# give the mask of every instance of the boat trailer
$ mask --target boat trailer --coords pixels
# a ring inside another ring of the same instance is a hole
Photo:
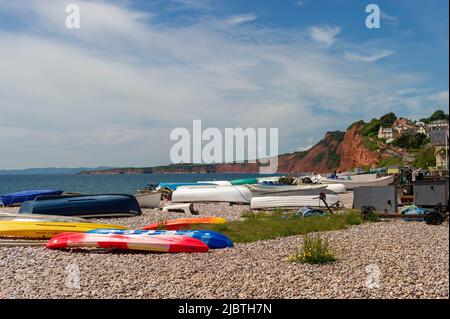
[[[372,215],[370,216],[375,216],[381,218],[420,218],[424,220],[428,225],[440,225],[444,223],[449,217],[449,211],[448,207],[444,206],[439,202],[434,208],[425,214],[409,214],[387,213],[377,212],[373,206],[363,206],[361,209],[361,214],[366,217]]]

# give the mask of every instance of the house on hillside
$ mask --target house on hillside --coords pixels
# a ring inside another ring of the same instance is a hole
[[[436,120],[431,122],[427,125],[429,130],[448,130],[449,128],[449,122],[446,120]]]
[[[398,118],[393,124],[394,127],[402,126],[405,127],[413,127],[414,125],[414,124],[410,119],[402,118]]]
[[[429,133],[424,123],[423,122],[420,122],[416,123],[416,129],[415,133],[422,134],[428,137],[429,137]]]
[[[435,150],[436,162],[436,169],[448,169],[448,154],[449,134],[448,125],[446,129],[435,129],[430,132],[430,137],[431,143]]]
[[[394,129],[397,136],[400,136],[406,134],[414,134],[415,132],[416,131],[414,126],[398,125],[400,126],[396,126],[392,129]]]
[[[380,126],[378,133],[378,138],[381,139],[385,139],[387,140],[395,138],[398,134],[398,132],[391,127],[389,126]]]

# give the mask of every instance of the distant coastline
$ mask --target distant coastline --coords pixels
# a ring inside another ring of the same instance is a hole
[[[55,167],[39,168],[15,169],[16,170],[0,170],[0,175],[50,175],[55,174],[53,175],[68,174],[78,174],[83,171],[88,171],[105,170],[112,169],[112,167],[106,166],[101,166],[97,167],[83,167],[71,168],[63,167],[59,168]]]

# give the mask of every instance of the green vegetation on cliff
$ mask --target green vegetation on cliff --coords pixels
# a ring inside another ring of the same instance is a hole
[[[436,159],[435,152],[433,147],[422,147],[417,153],[414,165],[417,168],[425,168],[432,167],[436,165]]]
[[[429,137],[428,139],[426,135],[419,133],[413,134],[409,133],[405,133],[398,138],[393,141],[392,144],[396,146],[410,150],[418,149],[424,146],[429,142]]]
[[[423,118],[419,121],[426,123],[427,124],[433,121],[438,120],[449,120],[449,114],[447,114],[442,110],[436,110],[431,116],[427,118]]]

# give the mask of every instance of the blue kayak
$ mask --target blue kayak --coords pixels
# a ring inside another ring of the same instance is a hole
[[[189,237],[197,239],[207,244],[209,248],[214,249],[232,247],[233,243],[228,237],[220,233],[212,231],[206,230],[143,230],[127,230],[105,229],[95,229],[87,232],[89,233],[104,234],[129,235],[180,235]]]
[[[0,197],[2,203],[6,206],[23,203],[23,202],[36,199],[39,196],[43,196],[60,195],[64,192],[61,190],[44,189],[42,190],[32,190],[22,191],[1,196]]]
[[[181,182],[163,182],[158,184],[158,187],[163,188],[167,188],[173,191],[177,189],[178,187],[183,186],[192,186],[211,185],[215,185],[215,184],[204,182]]]
[[[131,195],[121,194],[101,194],[97,195],[53,196],[39,197],[32,201],[25,201],[22,205],[18,213],[29,214],[55,215],[68,216],[75,216],[89,218],[112,217],[123,217],[140,215],[141,211],[140,207],[135,197]]]

